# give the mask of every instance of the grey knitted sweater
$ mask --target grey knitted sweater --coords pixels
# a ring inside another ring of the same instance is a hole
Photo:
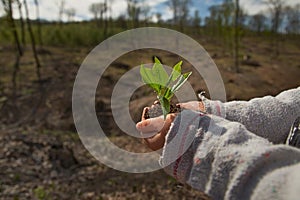
[[[166,172],[181,182],[188,184],[194,188],[205,192],[214,199],[299,199],[300,183],[300,150],[280,143],[284,143],[293,122],[300,114],[300,86],[299,88],[286,91],[274,97],[269,96],[248,101],[236,101],[225,103],[203,99],[208,114],[186,110],[177,116],[166,137],[166,143],[163,150],[160,161]]]

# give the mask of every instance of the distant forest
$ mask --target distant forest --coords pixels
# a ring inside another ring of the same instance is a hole
[[[287,6],[285,0],[262,0],[269,8],[262,13],[254,15],[248,15],[244,9],[240,6],[239,0],[224,0],[223,3],[209,7],[210,16],[201,19],[198,9],[191,16],[190,11],[192,0],[168,0],[166,3],[172,12],[172,19],[165,21],[162,18],[162,11],[153,14],[144,0],[127,0],[127,13],[116,18],[112,18],[113,9],[111,1],[106,0],[101,3],[94,3],[89,6],[89,10],[94,16],[92,20],[79,22],[74,21],[74,16],[76,16],[76,9],[65,7],[65,0],[60,0],[58,6],[57,21],[49,22],[41,19],[39,9],[39,0],[34,0],[35,10],[37,18],[34,20],[29,19],[28,0],[1,0],[1,5],[4,9],[5,15],[0,18],[0,45],[15,45],[17,52],[17,60],[22,56],[25,45],[30,45],[34,53],[38,69],[40,65],[36,51],[37,46],[41,48],[46,46],[69,47],[92,47],[111,36],[122,31],[134,28],[152,26],[170,28],[187,34],[191,36],[199,36],[204,37],[208,40],[218,41],[226,49],[231,53],[235,61],[236,70],[238,71],[238,65],[241,55],[239,51],[242,44],[243,37],[261,37],[269,40],[275,55],[280,54],[279,43],[289,39],[299,43],[300,25],[300,3],[293,7]],[[20,19],[13,19],[15,11],[19,12]],[[63,22],[63,18],[68,20]]]

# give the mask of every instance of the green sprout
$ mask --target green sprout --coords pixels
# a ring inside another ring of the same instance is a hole
[[[172,72],[169,76],[160,61],[156,56],[154,60],[155,62],[152,68],[147,68],[142,65],[141,64],[140,72],[143,82],[153,89],[156,93],[161,106],[163,111],[164,119],[166,119],[166,115],[170,112],[170,100],[179,89],[186,81],[192,73],[193,72],[189,72],[182,74],[181,75],[181,71],[182,61],[178,62],[173,68]]]

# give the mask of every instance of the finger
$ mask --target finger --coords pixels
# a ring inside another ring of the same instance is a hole
[[[199,102],[197,101],[191,101],[189,102],[176,104],[180,106],[180,108],[187,109],[191,110],[198,111],[200,110],[199,106]]]
[[[144,133],[149,133],[158,132],[163,128],[165,121],[164,123],[163,117],[158,117],[156,118],[151,118],[137,123],[136,127],[137,129],[138,130]]]
[[[144,133],[148,133],[159,132],[164,126],[165,122],[162,115],[159,117],[147,119],[137,123],[136,126],[137,130],[142,132]]]
[[[141,118],[142,122],[143,120],[147,120],[145,118],[145,113],[148,112],[149,108],[150,107],[145,107],[143,110]]]
[[[150,120],[143,120],[139,122],[136,124],[136,126],[137,130],[143,132],[145,131],[143,131],[144,127],[148,126],[150,124]]]
[[[157,100],[155,101],[154,101],[153,105],[154,103],[154,105],[159,104],[161,103]]]

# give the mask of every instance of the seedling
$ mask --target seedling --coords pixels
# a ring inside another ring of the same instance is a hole
[[[192,73],[193,72],[189,72],[182,74],[181,75],[181,71],[182,61],[178,62],[174,67],[170,75],[170,77],[164,68],[160,61],[156,56],[154,59],[155,62],[152,68],[147,68],[142,65],[141,64],[140,71],[140,72],[143,82],[153,89],[156,93],[161,106],[164,118],[165,119],[166,119],[166,115],[170,112],[170,103],[171,99],[174,95],[187,80]]]

